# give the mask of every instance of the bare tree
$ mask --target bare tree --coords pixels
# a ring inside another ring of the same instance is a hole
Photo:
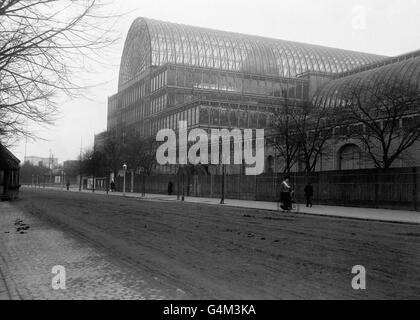
[[[102,146],[97,146],[96,149],[102,152],[104,157],[104,162],[105,170],[107,174],[112,173],[116,176],[124,161],[122,153],[123,147],[123,143],[122,139],[117,136],[116,132],[112,131],[108,131],[103,134],[105,134]]]
[[[291,116],[293,120],[293,130],[299,147],[298,157],[299,161],[304,164],[305,172],[309,173],[315,171],[318,163],[321,156],[328,156],[331,150],[330,145],[331,140],[333,137],[333,128],[336,124],[335,120],[335,116],[331,110],[324,107],[314,106],[309,102],[299,107],[299,111],[295,112]]]
[[[157,143],[154,137],[149,137],[151,138],[143,138],[139,141],[141,153],[139,161],[140,166],[144,171],[147,176],[149,176],[152,174],[155,167],[157,163],[156,157]]]
[[[294,111],[295,107],[289,106],[287,100],[283,105],[277,108],[274,114],[274,123],[275,131],[272,143],[276,150],[278,157],[284,161],[284,173],[290,173],[293,167],[298,161],[299,145],[299,141],[298,137],[293,130],[293,119],[291,115]]]
[[[409,150],[420,138],[420,117],[418,109],[420,104],[420,89],[415,85],[399,78],[393,78],[386,82],[382,80],[367,82],[355,81],[345,87],[342,93],[343,100],[342,122],[346,127],[345,135],[359,142],[365,149],[368,157],[372,160],[377,168],[387,169],[391,167],[396,160],[402,158],[405,152]]]
[[[102,150],[98,150],[94,147],[95,148],[88,149],[82,154],[81,165],[81,174],[88,175],[92,176],[93,182],[92,191],[95,192],[95,180],[96,178],[104,175],[105,171],[105,158]]]
[[[56,102],[57,96],[63,93],[73,98],[85,86],[78,85],[73,75],[89,66],[89,61],[94,62],[99,56],[99,50],[109,46],[115,39],[109,27],[109,17],[103,14],[103,4],[98,0],[0,0],[0,139],[6,142],[9,138],[23,135],[33,137],[33,133],[28,129],[29,125],[36,123],[46,125],[52,124],[56,118],[58,113]]]
[[[147,176],[151,175],[156,164],[157,163],[156,158],[157,143],[153,137],[149,138],[141,137],[135,134],[126,134],[124,138],[123,148],[122,153],[126,163],[127,163],[128,167],[133,168],[136,170],[141,169]]]
[[[38,165],[39,166],[33,165],[29,162],[26,162],[22,165],[20,173],[20,179],[22,183],[27,184],[32,184],[30,185],[36,184],[37,180],[39,183],[39,178],[41,177],[43,180],[48,173],[49,173],[49,169],[46,167]]]
[[[319,160],[322,155],[328,155],[330,138],[332,139],[334,123],[335,118],[331,111],[325,108],[321,108],[314,106],[308,101],[307,103],[279,108],[275,115],[275,124],[276,130],[274,142],[275,147],[279,156],[285,162],[284,172],[289,174],[293,167],[299,162],[304,164],[305,172],[312,172],[315,170]]]
[[[135,134],[126,134],[124,140],[124,148],[123,152],[124,158],[129,168],[141,172],[143,176],[143,194],[147,193],[146,192],[146,187],[145,183],[146,179],[146,176],[151,176],[155,167],[157,163],[156,156],[157,144],[156,140],[152,137],[147,138],[139,136]]]

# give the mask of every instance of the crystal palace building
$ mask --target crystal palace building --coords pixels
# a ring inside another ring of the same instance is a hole
[[[420,84],[420,51],[394,58],[333,48],[195,27],[143,18],[138,18],[132,25],[127,37],[121,61],[118,92],[109,98],[107,130],[122,134],[130,130],[144,137],[155,135],[162,128],[177,129],[178,121],[187,121],[189,128],[200,128],[208,130],[212,128],[268,129],[272,127],[272,112],[287,99],[288,103],[296,105],[311,100],[316,104],[333,106],[338,101],[334,98],[338,89],[356,77],[368,78],[378,75],[385,79],[396,73]],[[331,170],[351,168],[364,165],[354,162],[354,147],[343,142],[337,145],[331,160],[325,162],[319,170]],[[266,156],[268,169],[282,170],[275,163],[273,151],[268,146]]]

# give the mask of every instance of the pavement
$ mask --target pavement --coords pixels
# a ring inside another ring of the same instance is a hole
[[[301,204],[297,204],[294,213],[318,216],[325,216],[352,219],[412,224],[420,224],[420,212],[400,210],[378,209],[320,205],[309,208]],[[244,200],[226,199],[224,206],[265,210],[274,211],[279,211],[278,204],[274,202],[252,201]],[[148,194],[144,196],[139,193],[126,192],[125,197],[138,198],[150,201],[178,201],[176,195]],[[194,203],[200,203],[210,205],[220,206],[220,198],[214,198],[185,197],[185,202]],[[109,196],[125,196],[120,192],[110,192]],[[79,192],[79,188],[71,188],[69,192]],[[104,194],[107,192],[101,191],[94,191],[98,194]],[[66,191],[62,188],[52,188],[50,189]],[[84,190],[81,192],[92,193],[92,191]]]
[[[0,202],[0,300],[91,300],[95,299],[106,300],[127,300],[182,299],[182,292],[162,282],[156,278],[151,278],[134,266],[110,255],[106,250],[90,242],[37,217],[21,210],[9,202]],[[57,290],[52,287],[55,275],[52,269],[57,266],[65,266],[66,288]]]

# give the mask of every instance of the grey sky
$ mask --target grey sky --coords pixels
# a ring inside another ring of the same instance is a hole
[[[35,128],[37,133],[47,141],[28,142],[26,150],[27,155],[48,156],[50,148],[55,156],[61,161],[78,158],[82,139],[84,149],[92,145],[94,134],[106,130],[107,97],[115,93],[117,88],[119,64],[126,34],[133,20],[140,16],[161,20],[217,29],[309,43],[392,56],[420,49],[420,0],[299,0],[155,0],[151,1],[129,0],[116,0],[108,6],[110,13],[129,12],[114,26],[122,37],[108,55],[109,63],[105,65],[96,67],[94,72],[86,73],[83,77],[92,79],[101,84],[88,91],[85,97],[66,102],[60,105],[61,117],[52,128]],[[25,140],[11,150],[23,160],[25,153]]]

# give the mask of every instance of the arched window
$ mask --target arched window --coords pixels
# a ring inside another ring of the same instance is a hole
[[[269,173],[270,174],[274,172],[274,157],[272,156],[268,156],[266,160],[266,173]]]
[[[360,169],[361,167],[361,151],[359,147],[357,145],[353,144],[349,144],[342,147],[339,152],[339,170],[353,170]]]

